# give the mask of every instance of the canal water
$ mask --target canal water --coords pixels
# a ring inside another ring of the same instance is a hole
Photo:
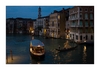
[[[31,35],[23,35],[19,34],[21,35],[6,35],[6,64],[94,64],[94,45],[78,45],[78,47],[77,47],[73,50],[63,52],[59,52],[55,50],[60,44],[61,49],[62,48],[64,47],[64,43],[68,42],[71,47],[74,47],[76,44],[67,40],[63,39],[55,39],[49,38],[51,39],[45,39],[44,37],[40,36],[36,36],[33,38],[38,39],[43,42],[45,46],[44,47],[46,52],[45,56],[43,60],[39,60],[35,59],[30,56],[29,48],[30,40],[32,39]]]

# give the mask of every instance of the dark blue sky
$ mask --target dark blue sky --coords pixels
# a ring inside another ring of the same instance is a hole
[[[36,19],[38,16],[38,10],[39,6],[6,6],[6,18],[18,18],[16,17],[29,18]],[[41,8],[41,15],[43,16],[47,16],[48,15],[55,10],[59,10],[57,11],[62,10],[62,8],[68,9],[66,8],[70,8],[73,6],[40,6]]]

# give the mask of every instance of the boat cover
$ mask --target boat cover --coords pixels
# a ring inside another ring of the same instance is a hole
[[[34,39],[30,41],[31,45],[35,47],[37,47],[44,46],[44,45],[40,40]]]

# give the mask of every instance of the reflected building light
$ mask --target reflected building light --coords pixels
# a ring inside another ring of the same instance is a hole
[[[86,46],[84,46],[84,52],[86,52]]]
[[[10,64],[17,63],[21,62],[21,57],[19,56],[13,56],[13,61],[10,56],[7,56],[6,63],[6,64]],[[23,59],[23,58],[22,57],[22,59]]]
[[[84,46],[83,51],[83,63],[86,63],[86,57],[87,55],[86,50],[86,46]]]

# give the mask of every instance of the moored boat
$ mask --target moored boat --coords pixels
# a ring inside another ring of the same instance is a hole
[[[32,56],[37,56],[41,57],[45,55],[44,45],[40,40],[34,39],[30,41],[30,52]]]

